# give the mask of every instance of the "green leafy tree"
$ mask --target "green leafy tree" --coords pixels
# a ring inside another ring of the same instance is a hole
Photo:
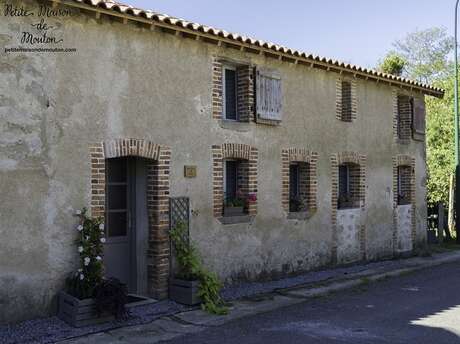
[[[454,117],[452,104],[454,100],[453,84],[455,76],[451,75],[443,80],[435,82],[435,86],[443,88],[446,92],[443,100],[430,97],[426,97],[427,117],[427,130],[426,134],[427,146],[427,162],[428,170],[427,191],[428,202],[432,204],[441,202],[447,205],[449,200],[449,190],[450,176],[453,172],[455,167],[454,154]]]
[[[392,52],[397,54],[407,62],[405,72],[407,77],[426,83],[432,83],[446,78],[451,72],[451,56],[454,46],[454,39],[448,35],[446,29],[437,27],[423,30],[419,30],[408,34],[404,39],[397,41],[393,44],[395,49]]]
[[[404,70],[407,63],[407,62],[404,58],[397,54],[393,52],[391,52],[387,54],[387,55],[380,63],[379,67],[378,68],[381,72],[395,75],[400,76],[401,76]]]

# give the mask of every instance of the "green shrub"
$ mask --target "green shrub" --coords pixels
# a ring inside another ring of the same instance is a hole
[[[220,315],[227,314],[228,310],[220,296],[220,292],[222,285],[215,274],[208,271],[203,267],[198,251],[194,245],[190,242],[185,224],[180,222],[170,231],[170,236],[175,249],[179,268],[178,277],[187,280],[199,280],[200,282],[198,293],[202,301],[202,309],[210,313]]]

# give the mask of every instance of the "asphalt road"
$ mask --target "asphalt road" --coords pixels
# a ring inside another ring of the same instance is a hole
[[[368,343],[376,344],[385,343],[447,344],[460,343],[460,262],[430,269],[422,270],[416,273],[368,284],[360,288],[306,301],[306,302],[260,315],[245,318],[217,327],[210,328],[198,333],[177,338],[166,343],[204,344],[208,343],[231,344],[261,343],[266,344],[351,343],[355,344]]]

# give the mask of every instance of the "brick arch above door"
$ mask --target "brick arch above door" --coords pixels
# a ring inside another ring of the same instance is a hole
[[[91,176],[91,213],[93,217],[105,217],[106,195],[106,159],[131,156],[145,158],[149,160],[147,168],[147,204],[149,235],[149,248],[147,254],[147,265],[148,291],[149,295],[155,298],[166,298],[168,294],[168,286],[170,251],[168,230],[169,226],[170,167],[171,151],[169,147],[157,144],[147,140],[130,138],[122,138],[92,144],[89,148],[90,152]]]

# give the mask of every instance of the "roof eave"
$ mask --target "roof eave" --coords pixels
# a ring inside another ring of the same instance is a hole
[[[209,42],[221,45],[224,43],[234,46],[239,46],[242,50],[246,49],[250,52],[254,51],[258,53],[276,57],[282,61],[298,64],[305,64],[313,68],[318,68],[341,73],[348,73],[367,80],[386,83],[391,86],[400,87],[408,90],[421,92],[427,95],[439,98],[443,98],[444,94],[444,90],[427,85],[423,85],[417,82],[392,75],[385,74],[353,65],[346,64],[341,62],[295,51],[266,43],[261,45],[261,41],[255,40],[255,43],[248,42],[249,38],[245,39],[239,35],[236,39],[234,34],[222,35],[216,33],[216,29],[200,30],[203,26],[193,23],[197,27],[191,28],[181,25],[182,20],[178,20],[174,23],[164,21],[170,17],[161,18],[162,16],[158,14],[152,14],[150,19],[146,13],[153,13],[148,11],[136,10],[127,8],[123,14],[118,6],[113,6],[109,9],[97,5],[98,0],[47,0],[53,3],[53,6],[60,4],[95,12],[98,18],[101,14],[120,18],[125,25],[129,20],[150,25],[152,29],[161,28],[174,31],[175,34],[185,33],[194,36],[198,40],[205,38]]]

